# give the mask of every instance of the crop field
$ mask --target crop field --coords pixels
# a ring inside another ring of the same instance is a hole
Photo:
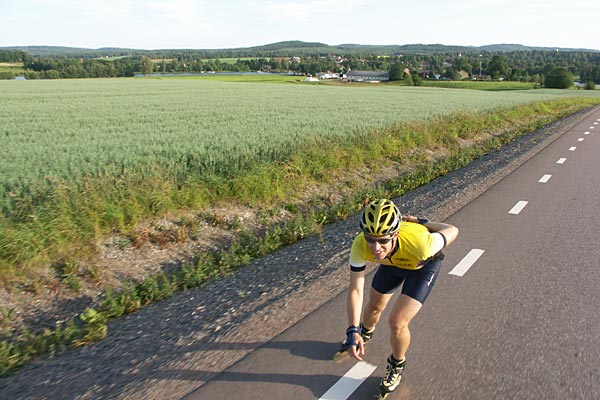
[[[233,57],[231,58],[219,58],[219,61],[225,63],[230,64],[234,64],[239,60],[244,61],[258,59],[254,57]]]
[[[269,79],[262,82],[238,82],[227,76],[197,77],[0,81],[0,138],[0,278],[20,273],[20,266],[44,265],[58,258],[73,257],[93,250],[93,244],[111,232],[128,233],[145,218],[188,209],[199,210],[211,203],[229,199],[251,206],[258,206],[271,200],[285,201],[299,184],[290,179],[324,179],[339,157],[340,146],[359,157],[379,157],[376,142],[409,123],[421,126],[419,142],[431,136],[425,126],[440,124],[442,118],[466,113],[483,121],[488,114],[544,101],[584,95],[589,101],[567,101],[583,107],[598,103],[599,91],[555,90],[492,91],[380,85],[337,85],[305,84],[292,79],[272,81],[276,77],[255,75],[251,79]],[[287,165],[294,169],[292,174],[287,172]]]
[[[24,72],[23,63],[21,62],[0,62],[0,72],[9,72],[20,73]]]
[[[258,159],[272,161],[282,160],[307,139],[351,135],[364,130],[384,128],[403,121],[428,119],[462,110],[481,111],[577,94],[577,91],[539,90],[500,92],[471,91],[433,88],[389,87],[340,87],[311,85],[251,84],[201,79],[106,79],[100,80],[12,81],[0,82],[0,134],[3,144],[0,150],[0,196],[6,213],[6,197],[27,193],[33,193],[57,182],[76,182],[84,176],[127,169],[142,171],[166,168],[185,174],[225,173],[243,168]]]
[[[176,75],[168,75],[158,76],[159,79],[192,80],[202,79],[211,81],[232,82],[236,82],[251,83],[255,82],[264,83],[299,83],[304,82],[306,78],[304,76],[273,73],[263,73],[249,72],[245,73],[231,72],[232,73],[223,72],[215,74],[207,73],[195,73],[187,75],[182,74]]]
[[[421,83],[422,86],[444,88],[467,89],[496,91],[519,90],[535,89],[537,85],[533,83],[519,82],[505,81],[501,82],[497,81],[445,81],[423,80]]]

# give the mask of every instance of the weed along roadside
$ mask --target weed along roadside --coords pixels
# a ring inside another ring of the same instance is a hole
[[[351,137],[328,138],[326,145],[317,139],[308,142],[283,161],[252,163],[240,172],[194,180],[180,181],[166,179],[160,190],[170,190],[171,198],[192,196],[194,192],[210,193],[195,211],[180,206],[191,203],[173,201],[168,207],[155,199],[147,204],[148,210],[139,212],[144,218],[121,218],[111,231],[100,229],[119,248],[142,251],[149,246],[176,248],[189,243],[197,244],[193,258],[172,267],[147,272],[107,285],[94,263],[94,252],[77,253],[81,249],[98,246],[95,236],[82,236],[84,241],[55,250],[47,241],[41,251],[50,257],[37,266],[34,259],[19,259],[29,269],[21,275],[8,267],[3,280],[13,294],[33,289],[25,283],[47,264],[53,264],[60,273],[58,278],[44,280],[45,272],[38,272],[38,297],[47,291],[44,285],[55,284],[57,293],[75,299],[89,287],[95,286],[97,294],[72,316],[52,326],[28,326],[24,323],[17,324],[12,307],[3,310],[2,333],[5,338],[0,344],[0,376],[7,376],[36,356],[57,353],[71,346],[81,346],[108,336],[107,322],[176,293],[228,274],[255,259],[309,236],[318,234],[324,225],[341,220],[357,212],[366,197],[397,197],[461,167],[540,127],[600,103],[600,99],[578,97],[539,102],[480,113],[462,112],[422,122],[415,121],[378,130],[363,131]],[[40,219],[46,218],[41,210],[59,209],[61,214],[52,213],[46,227],[59,218],[67,219],[61,230],[90,219],[98,223],[98,211],[92,208],[113,199],[122,200],[114,193],[107,193],[105,199],[99,195],[118,181],[117,189],[135,187],[139,176],[121,171],[121,175],[88,177],[87,185],[75,187],[60,187],[42,202],[21,204]],[[5,264],[11,259],[11,249],[33,234],[12,221],[4,217],[1,228],[14,243],[2,244],[2,255]],[[133,199],[143,194],[126,191]],[[113,212],[126,215],[134,208]],[[98,202],[91,203],[88,197],[94,197]],[[140,190],[154,190],[145,185]],[[82,203],[90,208],[78,208]],[[168,208],[174,205],[182,209]]]

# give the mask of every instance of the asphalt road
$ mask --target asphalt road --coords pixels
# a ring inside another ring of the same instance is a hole
[[[598,233],[600,222],[600,110],[596,110],[519,168],[455,213],[447,221],[461,228],[459,239],[447,250],[442,274],[426,304],[411,326],[413,337],[403,381],[392,399],[600,399],[600,287]],[[366,363],[358,364],[349,358],[336,363],[329,359],[342,338],[345,325],[345,296],[343,292],[295,325],[185,397],[206,400],[230,398],[246,399],[371,399],[376,395],[389,350],[387,326],[383,322],[367,348]],[[481,255],[462,276],[454,274],[454,269],[475,248]],[[350,371],[360,376],[342,378]]]

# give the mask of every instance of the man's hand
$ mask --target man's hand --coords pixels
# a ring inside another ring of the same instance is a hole
[[[350,356],[358,360],[359,361],[363,361],[363,357],[365,353],[365,348],[364,343],[360,334],[356,333],[354,333],[354,340],[356,344],[349,347],[347,351]]]
[[[360,327],[352,325],[347,328],[346,333],[347,337],[345,342],[348,347],[347,350],[348,354],[357,360],[362,361],[362,356],[365,354],[364,343],[360,334]]]

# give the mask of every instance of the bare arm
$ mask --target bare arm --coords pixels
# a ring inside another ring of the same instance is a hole
[[[350,285],[347,297],[347,312],[349,325],[359,327],[362,309],[365,278],[365,270],[358,272],[351,272]],[[364,344],[362,338],[358,333],[354,333],[354,340],[357,344],[357,347],[352,346],[347,350],[350,356],[360,361],[364,359],[361,357],[365,354]]]
[[[358,272],[351,272],[350,281],[350,285],[347,297],[347,308],[348,324],[350,325],[359,326],[362,308],[365,278],[365,271]]]

